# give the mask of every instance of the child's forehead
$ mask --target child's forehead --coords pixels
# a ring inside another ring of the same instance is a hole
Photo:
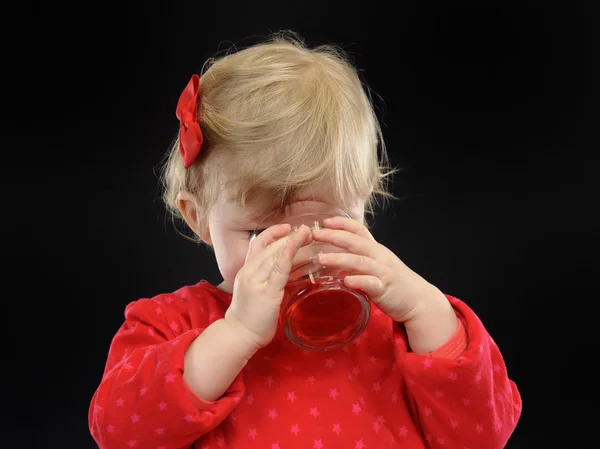
[[[226,196],[223,202],[223,210],[234,219],[241,220],[251,220],[276,219],[280,216],[291,214],[302,213],[310,209],[316,209],[322,211],[334,208],[341,208],[331,193],[325,192],[316,192],[298,191],[283,202],[274,200],[273,197],[264,196],[255,198],[251,201],[243,202],[240,198],[233,195]]]

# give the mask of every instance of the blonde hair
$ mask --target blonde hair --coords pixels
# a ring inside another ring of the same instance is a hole
[[[363,86],[355,69],[339,48],[325,44],[310,50],[294,33],[277,33],[262,43],[207,61],[201,75],[198,118],[204,137],[201,153],[190,168],[185,170],[179,150],[179,136],[172,144],[162,171],[164,190],[163,199],[173,216],[181,218],[176,199],[180,191],[188,191],[197,197],[200,221],[206,227],[211,207],[219,200],[239,201],[247,206],[260,198],[261,214],[292,202],[298,192],[315,186],[333,196],[337,204],[343,208],[358,200],[365,200],[367,213],[372,214],[377,198],[394,198],[385,188],[385,179],[395,171],[390,170],[380,127],[367,90]],[[224,191],[234,193],[223,198]]]

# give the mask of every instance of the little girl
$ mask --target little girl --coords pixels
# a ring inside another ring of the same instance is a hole
[[[521,398],[515,385],[508,377],[501,353],[475,313],[462,301],[444,293],[408,268],[391,250],[376,242],[363,221],[378,197],[389,196],[384,187],[386,159],[380,129],[370,101],[352,65],[333,47],[306,48],[299,39],[280,36],[213,61],[201,78],[194,75],[181,95],[176,112],[181,127],[164,169],[165,199],[170,209],[184,220],[199,240],[211,246],[224,281],[217,287],[204,280],[173,292],[130,303],[125,310],[125,321],[112,341],[103,377],[91,402],[88,424],[100,449],[246,449],[332,449],[419,448],[498,449],[505,446],[521,414]],[[347,252],[320,254],[321,264],[344,269],[346,286],[366,292],[371,302],[371,318],[362,335],[342,349],[324,353],[303,350],[291,344],[278,327],[279,311],[293,259],[299,249],[314,240],[341,247]],[[303,226],[291,233],[285,218],[309,210],[315,202],[344,210],[350,217],[335,217],[314,231]],[[284,221],[267,223],[266,229],[250,242],[252,231],[270,211],[284,207]]]

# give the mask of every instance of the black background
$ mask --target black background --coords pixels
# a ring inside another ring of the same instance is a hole
[[[598,204],[593,189],[597,160],[599,18],[597,2],[399,2],[395,3],[255,2],[58,3],[29,1],[3,6],[3,124],[9,127],[4,136],[2,174],[4,201],[1,238],[5,267],[4,410],[14,422],[2,448],[95,448],[87,427],[87,406],[101,377],[110,340],[121,323],[127,302],[175,289],[203,278],[219,283],[218,271],[209,251],[182,238],[168,219],[161,201],[157,169],[178,128],[175,106],[182,89],[208,56],[254,43],[274,30],[293,29],[311,44],[336,43],[350,53],[367,83],[384,100],[377,105],[392,164],[402,169],[391,188],[400,199],[377,215],[373,233],[408,265],[444,291],[464,300],[477,312],[503,352],[509,372],[520,388],[524,404],[523,415],[507,448],[592,448],[594,433],[597,344],[594,312],[599,295],[592,284],[598,268],[591,254]]]

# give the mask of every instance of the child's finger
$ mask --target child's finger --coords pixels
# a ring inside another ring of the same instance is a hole
[[[274,243],[288,235],[290,232],[291,226],[288,224],[277,224],[279,225],[271,226],[250,241],[249,248],[246,257],[246,262],[252,257],[259,253]]]
[[[317,255],[320,264],[329,268],[332,267],[338,268],[350,272],[363,275],[371,275],[377,277],[381,277],[384,273],[381,265],[371,258],[350,253],[325,253]]]
[[[369,298],[375,302],[379,298],[383,295],[385,288],[381,280],[377,277],[369,275],[352,275],[344,277],[344,283],[347,287],[360,290],[366,293]]]
[[[275,261],[280,258],[287,243],[291,236],[286,236],[274,242],[250,258],[248,258],[244,266],[245,271],[249,278],[256,282],[264,282],[268,280],[270,274],[270,270],[268,267],[274,264],[271,260]]]
[[[368,229],[360,222],[351,218],[340,216],[328,218],[323,221],[324,227],[331,229],[344,230],[353,233],[370,240],[375,241],[374,237],[372,235]]]
[[[284,288],[288,281],[293,259],[300,248],[310,243],[310,230],[305,226],[301,226],[299,229],[288,237],[281,251],[265,260],[257,273],[257,278],[266,280],[273,285],[274,288]]]
[[[342,230],[322,228],[313,230],[312,232],[314,241],[329,243],[335,246],[346,250],[352,253],[369,257],[376,259],[378,249],[377,244],[374,240],[370,240],[348,231]]]

